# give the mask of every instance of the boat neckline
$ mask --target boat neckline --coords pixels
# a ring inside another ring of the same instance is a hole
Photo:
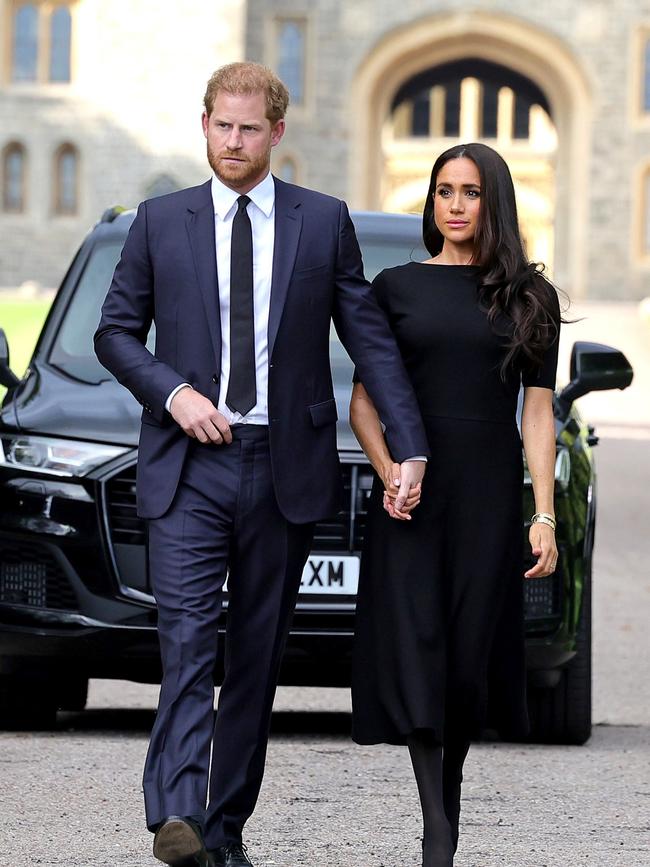
[[[422,262],[414,260],[410,260],[409,264],[415,264],[430,267],[457,268],[480,268],[480,265],[470,264],[448,264],[444,263]]]

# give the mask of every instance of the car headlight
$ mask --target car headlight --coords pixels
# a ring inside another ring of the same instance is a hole
[[[5,434],[0,437],[0,465],[6,466],[28,471],[43,472],[58,476],[81,477],[86,475],[95,468],[129,451],[126,447],[46,437],[13,434],[9,435]]]

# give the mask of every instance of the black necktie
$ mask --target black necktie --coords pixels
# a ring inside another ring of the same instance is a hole
[[[237,199],[238,209],[233,219],[231,243],[230,300],[230,372],[226,403],[231,410],[245,415],[256,405],[255,350],[253,292],[253,249],[251,224],[246,209],[250,199],[244,195]]]

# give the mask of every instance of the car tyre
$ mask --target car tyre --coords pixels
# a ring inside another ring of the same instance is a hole
[[[79,712],[84,710],[87,704],[88,692],[88,678],[80,677],[66,679],[60,686],[57,693],[58,703],[58,708],[64,711]]]
[[[576,637],[576,654],[562,671],[559,684],[555,688],[533,689],[529,696],[529,711],[531,726],[530,740],[534,742],[574,745],[583,745],[591,736],[592,718],[592,595],[591,568],[585,569],[585,587],[582,596],[581,612]]]
[[[0,678],[0,729],[9,730],[43,730],[50,729],[55,726],[58,701],[55,694],[45,681],[21,676],[8,676]]]

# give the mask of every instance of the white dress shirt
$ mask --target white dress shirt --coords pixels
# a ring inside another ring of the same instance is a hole
[[[244,416],[227,408],[226,401],[230,371],[230,277],[232,224],[240,194],[225,185],[213,174],[211,189],[215,216],[216,260],[221,327],[221,367],[218,409],[230,424],[241,423],[268,425],[268,327],[275,232],[275,185],[270,171],[265,178],[247,194],[251,201],[246,209],[251,223],[253,244],[253,283],[256,379],[257,398],[256,405]],[[169,412],[173,396],[187,384],[180,384],[169,396],[165,405]]]

